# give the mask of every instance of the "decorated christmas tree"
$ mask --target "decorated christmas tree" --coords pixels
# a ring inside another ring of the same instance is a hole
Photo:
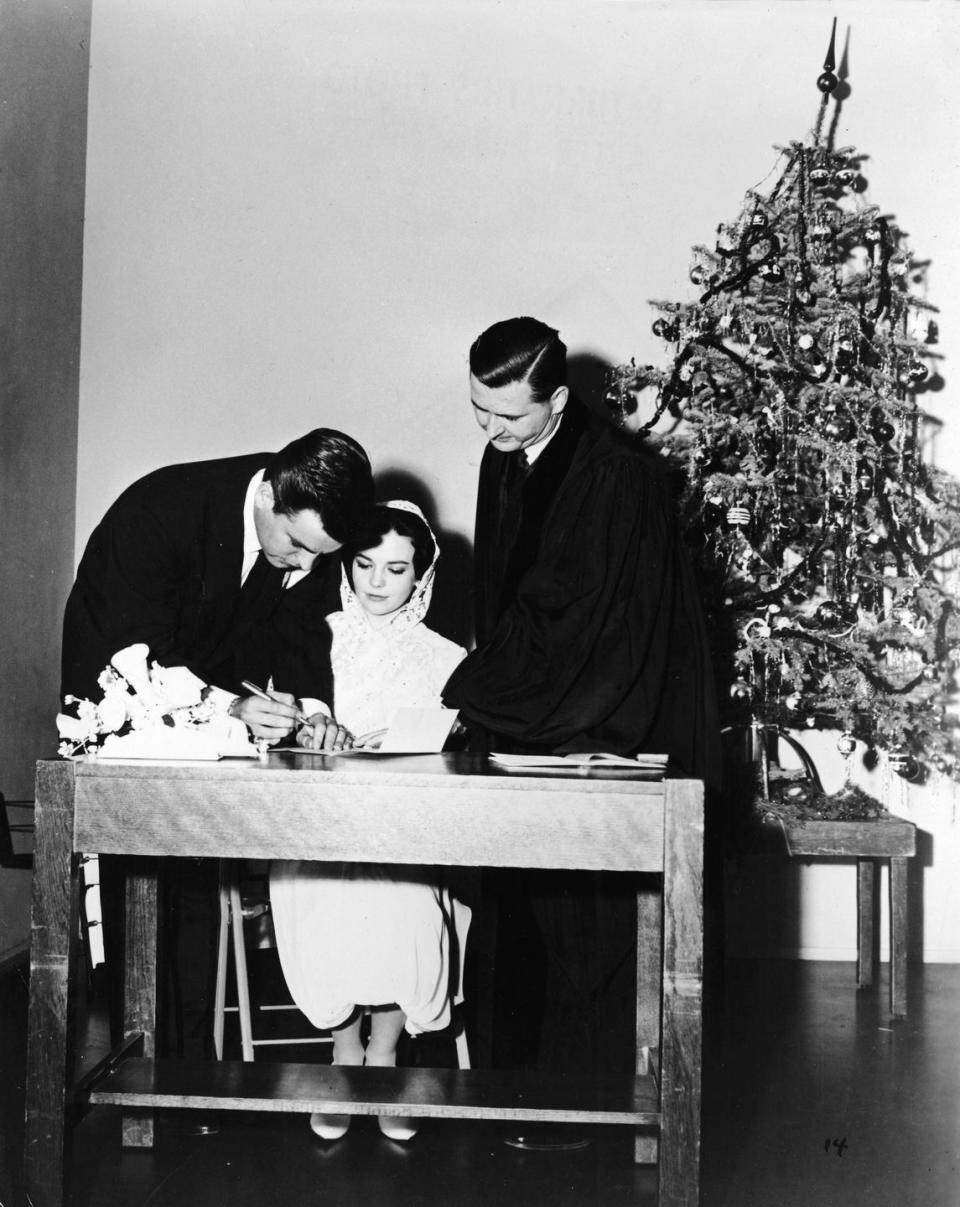
[[[916,259],[895,219],[867,201],[862,155],[822,132],[828,104],[837,87],[831,38],[812,137],[782,148],[771,188],[749,192],[735,221],[719,225],[715,245],[695,247],[690,276],[700,295],[688,303],[658,302],[654,332],[670,344],[672,360],[667,370],[639,369],[632,363],[615,370],[607,401],[629,412],[639,389],[652,381],[658,386],[657,419],[668,412],[677,422],[663,443],[685,470],[684,520],[711,609],[720,684],[733,723],[765,732],[826,728],[837,730],[839,750],[851,754],[858,738],[907,778],[922,778],[931,767],[958,775],[956,723],[948,710],[960,661],[960,620],[956,608],[956,551],[960,545],[960,486],[929,462],[929,439],[935,425],[922,406],[924,395],[941,387],[934,308],[924,299],[925,265]]]

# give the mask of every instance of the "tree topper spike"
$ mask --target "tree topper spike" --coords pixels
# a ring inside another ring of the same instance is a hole
[[[827,71],[833,71],[835,67],[835,45],[836,23],[837,20],[835,16],[833,19],[831,35],[827,53],[824,62],[824,69]]]

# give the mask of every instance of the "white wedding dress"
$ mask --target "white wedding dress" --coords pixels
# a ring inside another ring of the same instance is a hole
[[[287,984],[296,1005],[317,1028],[326,1029],[345,1023],[357,1006],[398,1004],[406,1016],[406,1029],[411,1035],[448,1026],[455,985],[451,986],[451,939],[459,906],[437,882],[433,870],[370,864],[296,862],[276,862],[271,869],[270,894],[279,954]],[[421,624],[429,600],[433,567],[429,568],[408,604],[383,628],[372,627],[344,577],[342,592],[345,610],[328,617],[333,636],[331,656],[337,720],[356,735],[386,727],[399,707],[439,706],[441,689],[466,651]]]

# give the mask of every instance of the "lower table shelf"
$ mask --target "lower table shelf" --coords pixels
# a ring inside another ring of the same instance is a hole
[[[571,1078],[498,1071],[421,1068],[349,1068],[303,1063],[129,1059],[120,1064],[78,1097],[84,1102],[140,1108],[188,1108],[288,1112],[322,1112],[378,1115],[395,1113],[420,1117],[455,1117],[481,1119],[657,1125],[661,1122],[657,1085],[653,1076],[612,1075]]]

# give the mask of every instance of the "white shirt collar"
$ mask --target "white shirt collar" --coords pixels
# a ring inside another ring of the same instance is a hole
[[[255,494],[264,477],[265,470],[261,469],[253,475],[248,485],[245,498],[243,514],[244,527],[241,584],[245,581],[262,548],[257,533],[254,517]],[[286,573],[283,584],[285,589],[293,586],[304,578],[309,571],[305,570],[291,570]]]
[[[559,430],[563,417],[563,413],[561,412],[560,418],[548,435],[531,445],[524,448],[523,451],[525,454],[528,466],[532,466]]]
[[[244,526],[243,547],[245,564],[247,555],[252,554],[254,561],[261,548],[254,520],[254,503],[256,490],[263,480],[265,470],[261,469],[254,474],[248,485],[244,502],[243,517]]]

